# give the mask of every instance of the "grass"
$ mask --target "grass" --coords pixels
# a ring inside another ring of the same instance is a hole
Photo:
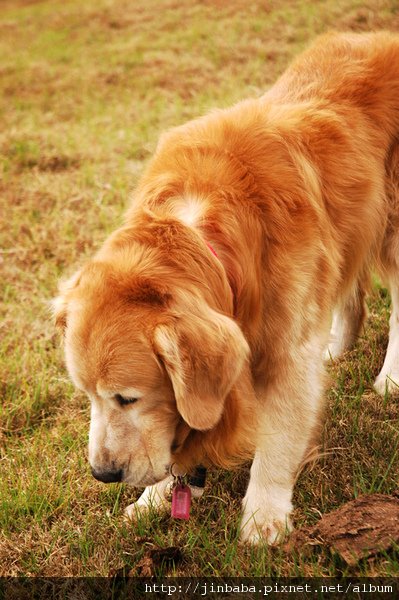
[[[350,0],[309,2],[286,0],[272,2],[168,0],[85,0],[41,1],[3,0],[0,21],[0,115],[4,125],[0,132],[0,284],[1,288],[0,359],[0,575],[105,576],[125,566],[134,570],[152,545],[181,547],[184,559],[167,573],[183,575],[264,576],[399,575],[399,550],[367,560],[350,569],[324,551],[310,556],[290,555],[280,549],[244,548],[238,544],[240,501],[246,486],[249,469],[211,473],[205,496],[194,504],[192,518],[187,522],[173,522],[165,515],[154,515],[136,527],[122,522],[122,510],[138,493],[119,485],[104,486],[90,476],[86,455],[89,414],[87,400],[75,391],[67,379],[58,337],[48,312],[48,300],[55,294],[58,278],[73,271],[120,221],[130,193],[161,132],[217,106],[224,107],[239,99],[260,94],[311,39],[329,28],[363,31],[382,27],[399,30],[397,3],[390,0]],[[363,493],[392,493],[398,486],[399,466],[397,401],[388,396],[381,400],[372,390],[372,382],[382,363],[386,343],[389,299],[385,290],[377,285],[370,300],[370,321],[356,349],[332,367],[321,458],[302,472],[295,491],[295,524],[313,524],[322,514]]]

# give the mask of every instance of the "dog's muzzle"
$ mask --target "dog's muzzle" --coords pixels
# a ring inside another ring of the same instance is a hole
[[[121,469],[117,470],[99,471],[92,469],[92,474],[95,479],[104,483],[110,483],[121,482],[123,478],[123,470]]]

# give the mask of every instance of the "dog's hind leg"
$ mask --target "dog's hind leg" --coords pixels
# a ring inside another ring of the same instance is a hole
[[[382,273],[388,281],[391,297],[391,313],[390,320],[389,341],[383,366],[373,386],[379,394],[383,394],[388,391],[399,395],[399,141],[391,149],[387,162],[386,192],[389,209],[388,222],[381,254],[381,267]]]
[[[362,329],[365,320],[367,316],[367,309],[365,301],[366,289],[364,282],[359,279],[351,294],[334,309],[330,334],[330,341],[325,354],[327,360],[339,358],[345,352],[351,349],[354,345]]]
[[[374,384],[374,388],[378,393],[383,394],[387,391],[395,394],[399,394],[399,276],[395,280],[390,282],[391,302],[392,303],[390,320],[389,341],[383,366]]]

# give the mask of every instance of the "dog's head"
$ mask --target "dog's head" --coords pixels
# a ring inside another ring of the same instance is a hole
[[[173,460],[174,452],[184,444],[184,439],[192,429],[203,431],[212,430],[218,423],[224,411],[225,399],[241,371],[248,356],[248,345],[240,329],[232,319],[211,308],[201,296],[172,283],[173,277],[166,284],[149,269],[131,269],[132,261],[115,252],[111,257],[106,254],[91,262],[60,287],[60,296],[53,302],[56,321],[64,332],[66,366],[75,385],[86,392],[91,402],[91,420],[89,440],[89,460],[95,477],[105,482],[123,481],[133,485],[149,485],[164,478]]]

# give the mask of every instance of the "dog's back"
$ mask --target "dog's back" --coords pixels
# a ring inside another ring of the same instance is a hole
[[[270,99],[288,102],[306,101],[323,98],[330,103],[348,105],[359,108],[370,120],[370,125],[392,137],[399,135],[399,35],[386,32],[378,33],[358,34],[332,33],[319,37],[313,45],[298,57],[264,97]]]
[[[388,220],[388,208],[386,200],[386,157],[399,131],[399,38],[394,33],[372,34],[330,34],[323,36],[293,63],[272,88],[262,98],[245,100],[228,109],[216,111],[174,129],[162,136],[157,152],[137,192],[137,204],[171,216],[187,215],[187,204],[196,205],[191,224],[201,230],[216,247],[227,269],[241,312],[242,321],[249,320],[258,332],[261,300],[254,296],[268,293],[266,288],[281,287],[281,267],[272,264],[271,244],[280,247],[278,259],[286,264],[311,264],[313,258],[303,250],[311,247],[322,231],[323,249],[318,248],[320,272],[312,274],[312,284],[320,285],[319,297],[324,299],[327,308],[351,291],[359,278],[364,278],[371,265],[379,256]],[[269,280],[263,291],[259,289],[260,274],[265,255],[268,259]],[[287,281],[286,293],[295,296]],[[274,272],[279,281],[273,284]]]

